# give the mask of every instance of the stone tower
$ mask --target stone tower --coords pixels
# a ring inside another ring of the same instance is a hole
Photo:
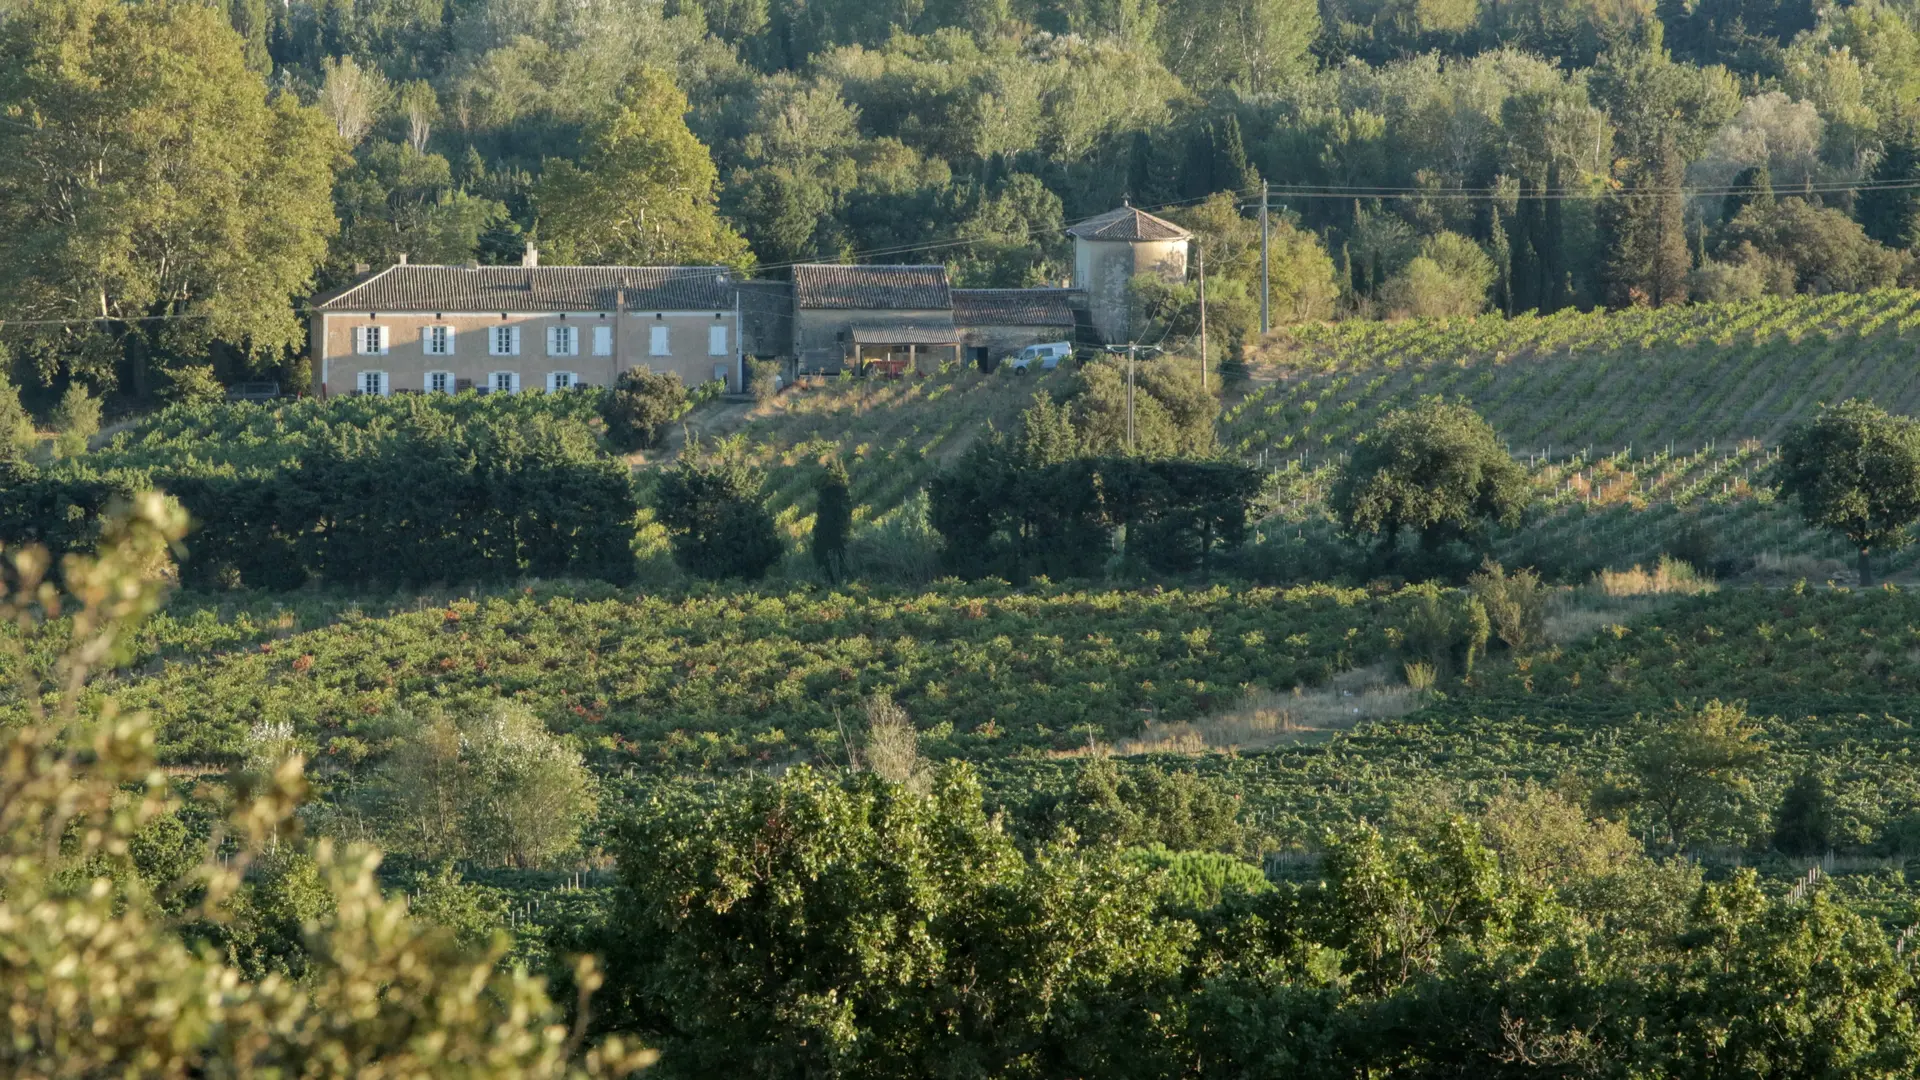
[[[1075,242],[1074,288],[1085,292],[1093,328],[1106,344],[1132,341],[1130,282],[1138,275],[1154,274],[1174,283],[1185,280],[1191,234],[1177,225],[1127,205],[1077,224],[1066,230]]]

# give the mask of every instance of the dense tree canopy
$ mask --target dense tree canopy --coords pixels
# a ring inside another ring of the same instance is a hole
[[[0,196],[0,312],[9,322],[26,321],[15,348],[48,376],[61,367],[110,386],[120,353],[194,355],[221,339],[270,362],[302,341],[303,325],[293,307],[309,287],[337,225],[328,196],[340,147],[320,114],[284,92],[270,94],[260,72],[247,69],[241,41],[210,6],[186,3],[121,4],[86,0],[22,6],[0,25]],[[32,320],[101,320],[33,325]]]
[[[1791,431],[1782,444],[1779,468],[1783,489],[1798,500],[1808,523],[1840,533],[1858,552],[1862,583],[1871,583],[1871,556],[1877,551],[1896,549],[1911,541],[1910,529],[1920,518],[1920,427],[1909,417],[1890,415],[1867,401],[1851,400],[1822,410],[1814,420]]]

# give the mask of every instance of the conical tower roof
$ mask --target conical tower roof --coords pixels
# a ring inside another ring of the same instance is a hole
[[[1157,241],[1177,241],[1191,238],[1191,233],[1177,225],[1128,205],[1073,225],[1067,231],[1068,235],[1092,241],[1146,242]]]

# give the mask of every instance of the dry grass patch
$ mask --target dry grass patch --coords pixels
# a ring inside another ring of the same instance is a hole
[[[1343,672],[1323,687],[1284,692],[1257,690],[1222,714],[1195,722],[1152,725],[1138,737],[1061,752],[1056,756],[1175,754],[1197,755],[1220,752],[1250,751],[1321,737],[1331,732],[1350,729],[1363,721],[1407,715],[1420,705],[1425,695],[1396,679],[1390,667],[1383,664]]]

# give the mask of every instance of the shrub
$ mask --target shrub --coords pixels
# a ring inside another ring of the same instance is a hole
[[[549,866],[576,849],[580,832],[595,807],[592,781],[579,752],[520,705],[498,701],[484,710],[456,719],[438,713],[401,737],[375,785],[376,817],[387,822],[389,843],[429,860],[468,859],[490,865]]]
[[[747,390],[757,403],[764,403],[775,397],[779,391],[780,365],[775,361],[754,359],[748,361],[748,381]]]
[[[711,579],[738,578],[757,581],[782,558],[782,546],[760,494],[765,479],[735,446],[723,446],[713,455],[702,455],[697,446],[689,446],[676,467],[661,476],[655,509],[662,524],[667,528],[676,562],[694,576]]]
[[[163,396],[173,401],[191,404],[206,404],[218,402],[224,399],[225,389],[216,376],[212,365],[185,365],[167,372],[168,385],[162,392]]]
[[[68,387],[55,409],[52,420],[58,434],[55,445],[58,454],[63,457],[75,457],[86,453],[90,439],[100,431],[102,408],[100,400],[92,396],[83,384],[75,382]]]
[[[1394,410],[1358,445],[1336,481],[1327,501],[1350,536],[1377,538],[1390,554],[1401,531],[1418,532],[1424,548],[1434,550],[1450,539],[1474,537],[1486,522],[1516,525],[1533,494],[1526,470],[1512,459],[1489,424],[1468,406],[1429,399],[1415,408]]]
[[[1510,650],[1516,653],[1527,653],[1544,643],[1546,610],[1549,592],[1532,569],[1520,569],[1509,574],[1496,562],[1488,560],[1470,580],[1472,590],[1485,609],[1494,631]]]
[[[622,373],[611,390],[602,400],[602,414],[610,444],[622,452],[660,446],[669,424],[681,414],[687,402],[687,393],[677,374],[656,373],[636,368]]]

